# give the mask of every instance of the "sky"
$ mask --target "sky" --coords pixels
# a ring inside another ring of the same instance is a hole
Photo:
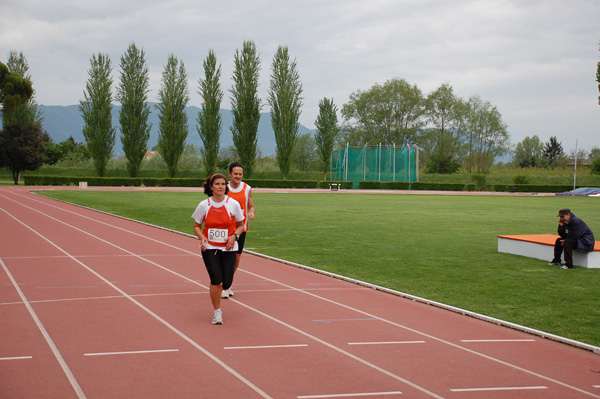
[[[1,0],[0,5],[0,61],[6,62],[11,50],[22,51],[28,61],[38,103],[44,105],[76,105],[82,99],[92,56],[99,53],[108,54],[112,62],[115,87],[118,81],[120,59],[131,42],[144,49],[150,74],[150,101],[157,101],[162,72],[169,56],[173,54],[184,63],[189,81],[190,105],[201,106],[198,84],[209,49],[213,49],[222,68],[221,85],[225,92],[222,108],[229,109],[234,55],[246,39],[254,42],[260,55],[261,67],[259,94],[263,104],[262,112],[269,112],[267,96],[271,63],[278,46],[287,46],[291,57],[296,60],[303,88],[303,105],[300,124],[314,129],[320,99],[331,98],[340,110],[353,93],[396,78],[418,86],[425,96],[447,82],[457,96],[465,99],[477,95],[498,108],[507,126],[513,145],[536,134],[543,143],[556,136],[566,152],[600,146],[600,109],[596,70],[600,55],[600,1],[596,0],[327,0],[290,1],[286,0],[126,0]]]

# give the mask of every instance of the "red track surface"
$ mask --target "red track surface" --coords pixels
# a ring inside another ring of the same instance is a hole
[[[594,353],[414,301],[252,255],[245,254],[234,282],[235,297],[223,302],[224,326],[213,326],[210,321],[212,312],[207,290],[208,279],[199,254],[198,241],[182,235],[35,196],[22,189],[0,187],[0,321],[0,398],[304,398],[600,398],[600,357]]]

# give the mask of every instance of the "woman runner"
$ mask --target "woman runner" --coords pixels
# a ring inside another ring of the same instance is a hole
[[[241,208],[238,202],[227,196],[227,179],[224,174],[217,173],[208,177],[204,185],[204,191],[208,198],[199,203],[191,218],[195,219],[194,232],[201,242],[202,257],[210,278],[210,297],[214,309],[212,321],[213,324],[223,324],[223,318],[221,308],[221,294],[224,289],[229,289],[232,284],[238,247],[237,241],[244,228],[243,224],[244,216]]]

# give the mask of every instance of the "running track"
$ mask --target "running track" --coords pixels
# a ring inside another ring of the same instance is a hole
[[[595,353],[401,297],[250,254],[244,255],[234,283],[235,297],[223,302],[224,326],[212,326],[207,274],[199,254],[198,241],[180,234],[50,200],[26,192],[24,188],[0,187],[0,395],[0,399],[33,398],[329,398],[600,398],[600,357]]]

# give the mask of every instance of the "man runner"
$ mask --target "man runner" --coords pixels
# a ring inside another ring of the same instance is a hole
[[[251,186],[246,183],[242,182],[244,168],[242,164],[238,162],[233,162],[229,167],[229,174],[230,180],[228,184],[229,191],[228,196],[238,201],[242,209],[244,215],[244,219],[243,223],[244,229],[243,233],[239,236],[238,243],[238,250],[236,256],[236,262],[234,272],[237,271],[243,251],[246,236],[246,232],[248,229],[248,220],[254,219],[255,215],[255,209],[253,201]],[[222,298],[228,298],[234,294],[231,288],[222,291]]]

